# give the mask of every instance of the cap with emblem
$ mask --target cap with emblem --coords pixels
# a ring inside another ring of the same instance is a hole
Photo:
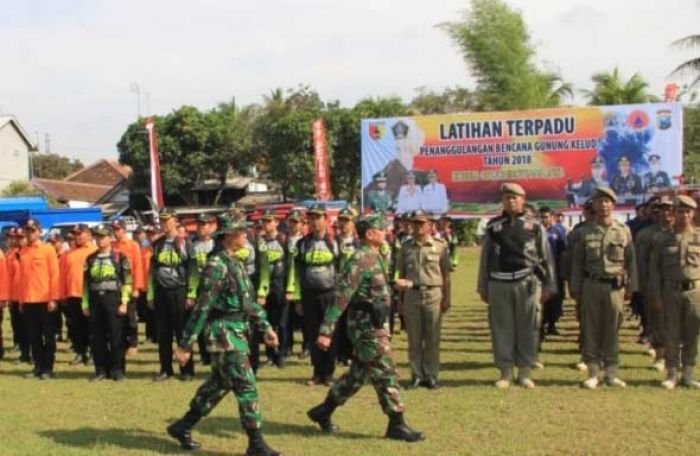
[[[296,209],[292,209],[287,215],[287,220],[299,222],[302,220],[302,212]]]
[[[386,182],[387,180],[387,178],[386,173],[382,171],[375,176],[375,181],[378,182]]]
[[[660,161],[661,158],[660,155],[656,154],[651,154],[649,157],[649,163],[656,162]]]
[[[605,161],[600,155],[596,155],[591,161],[591,166],[594,167],[601,167],[605,166]]]
[[[264,221],[274,220],[278,217],[277,216],[275,211],[271,209],[266,209],[261,216],[261,220]]]
[[[171,209],[165,208],[164,208],[159,212],[158,216],[160,220],[164,221],[177,217],[177,215],[175,211]]]
[[[102,237],[109,236],[111,233],[110,226],[105,224],[101,224],[94,227],[93,227],[92,231],[94,236],[98,237]],[[114,223],[111,225],[114,226]]]
[[[693,198],[689,196],[685,195],[677,195],[674,201],[674,206],[677,208],[684,208],[697,209],[697,204]]]
[[[653,207],[655,208],[659,208],[665,206],[673,206],[673,202],[669,196],[664,195],[660,197],[657,197],[657,200],[653,203]]]
[[[339,213],[337,218],[339,219],[350,220],[354,220],[355,216],[355,214],[353,210],[349,208],[343,208]]]
[[[593,196],[593,199],[604,197],[611,199],[613,203],[617,203],[617,196],[615,192],[610,187],[604,186],[599,186],[595,188],[595,192]]]
[[[328,214],[327,213],[325,206],[320,204],[314,204],[308,209],[307,213],[310,215],[320,215],[324,216]]]
[[[423,223],[432,221],[432,219],[430,215],[426,212],[422,210],[417,210],[415,211],[414,211],[411,217],[411,221],[415,223]]]
[[[24,226],[24,230],[27,231],[41,231],[41,226],[37,219],[28,219]]]
[[[210,222],[211,218],[210,215],[204,213],[200,213],[197,217],[196,222],[201,224],[205,224]]]
[[[234,219],[227,216],[223,215],[218,218],[218,230],[214,234],[217,236],[235,232],[242,231],[251,226],[250,222],[240,219]]]
[[[622,155],[618,160],[618,164],[626,163],[628,164],[630,163],[629,159],[626,155]]]
[[[526,194],[525,190],[520,184],[516,183],[504,183],[501,187],[502,194],[512,194],[520,196],[525,196]]]

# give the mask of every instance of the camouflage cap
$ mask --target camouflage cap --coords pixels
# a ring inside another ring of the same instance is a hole
[[[308,209],[307,214],[312,215],[321,215],[325,216],[327,215],[327,211],[325,206],[321,204],[314,204]]]
[[[28,219],[23,227],[25,231],[41,231],[41,226],[38,220],[34,219]]]
[[[164,208],[159,212],[158,216],[160,220],[164,221],[168,220],[172,218],[176,218],[177,214],[174,210],[166,208]]]
[[[220,216],[218,219],[218,229],[215,233],[216,236],[221,235],[229,233],[233,233],[238,231],[242,231],[248,228],[251,224],[244,220],[238,219],[234,219],[230,217],[226,216]]]
[[[614,190],[607,186],[597,186],[594,193],[593,199],[597,199],[603,197],[611,199],[613,203],[617,203],[617,196]]]
[[[501,187],[501,193],[504,194],[508,194],[508,193],[520,196],[525,196],[526,194],[524,188],[518,183],[511,182],[509,183],[504,183]]]
[[[387,220],[384,215],[379,213],[375,213],[358,218],[358,231],[370,229],[376,229],[383,230],[387,229]]]
[[[92,228],[92,232],[94,236],[99,237],[103,237],[111,235],[111,230],[109,225],[105,224],[100,224]]]
[[[277,214],[275,213],[277,212],[272,209],[266,209],[262,214],[260,218],[260,219],[264,221],[277,219]]]
[[[340,219],[350,220],[354,220],[356,216],[355,212],[352,209],[348,208],[343,208],[339,213],[337,218]]]
[[[697,204],[695,200],[691,197],[686,195],[677,195],[674,201],[674,207],[679,208],[686,208],[697,209]]]
[[[416,210],[418,211],[414,211],[411,217],[411,222],[418,223],[423,223],[432,221],[431,215],[422,210]]]

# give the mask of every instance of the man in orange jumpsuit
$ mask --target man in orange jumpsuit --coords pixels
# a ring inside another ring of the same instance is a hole
[[[30,347],[23,316],[20,310],[19,298],[21,287],[21,278],[19,266],[20,253],[26,244],[26,238],[23,228],[13,228],[10,233],[10,248],[7,252],[6,257],[7,261],[10,285],[10,306],[11,324],[13,332],[13,340],[20,352],[20,356],[14,363],[31,363]]]
[[[34,369],[26,378],[38,378],[43,380],[52,378],[56,347],[55,332],[55,320],[52,313],[56,311],[60,288],[58,260],[54,249],[40,240],[41,228],[37,221],[29,219],[24,227],[27,239],[27,244],[22,251],[19,261],[21,288],[19,298],[21,309],[23,313],[34,361]]]

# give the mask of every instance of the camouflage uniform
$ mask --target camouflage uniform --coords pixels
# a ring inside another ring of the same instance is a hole
[[[211,255],[204,270],[200,287],[200,295],[192,316],[187,323],[180,345],[181,349],[190,350],[200,332],[204,331],[207,343],[207,349],[212,355],[212,375],[198,390],[190,405],[190,410],[202,417],[207,415],[229,391],[233,390],[239,404],[239,415],[243,427],[247,429],[260,429],[262,425],[262,417],[260,411],[255,377],[248,359],[249,349],[248,343],[249,321],[255,324],[263,334],[270,329],[265,312],[251,297],[252,284],[245,272],[242,263],[222,249]]]
[[[403,412],[404,407],[401,401],[395,365],[392,357],[388,331],[386,327],[386,316],[389,310],[391,291],[388,284],[387,267],[380,253],[373,252],[367,243],[362,243],[354,255],[346,262],[339,278],[335,303],[326,312],[324,321],[320,328],[320,334],[330,337],[333,333],[336,321],[347,306],[347,326],[349,338],[354,348],[355,358],[350,370],[334,383],[329,392],[328,397],[335,405],[342,405],[361,388],[368,379],[372,382],[383,410],[388,415]],[[373,320],[372,308],[376,309],[385,317]]]

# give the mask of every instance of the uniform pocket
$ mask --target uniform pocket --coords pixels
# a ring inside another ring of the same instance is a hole
[[[687,264],[692,266],[696,266],[700,265],[700,246],[696,245],[689,245],[686,254],[686,258]]]
[[[609,260],[615,262],[620,262],[624,261],[625,244],[617,242],[612,242],[607,245],[606,251],[606,255]]]
[[[675,246],[664,246],[662,250],[662,261],[663,265],[668,266],[673,266],[679,264],[679,247],[674,245]]]
[[[601,242],[597,241],[590,241],[586,243],[585,248],[586,259],[589,261],[599,260],[601,256]]]

